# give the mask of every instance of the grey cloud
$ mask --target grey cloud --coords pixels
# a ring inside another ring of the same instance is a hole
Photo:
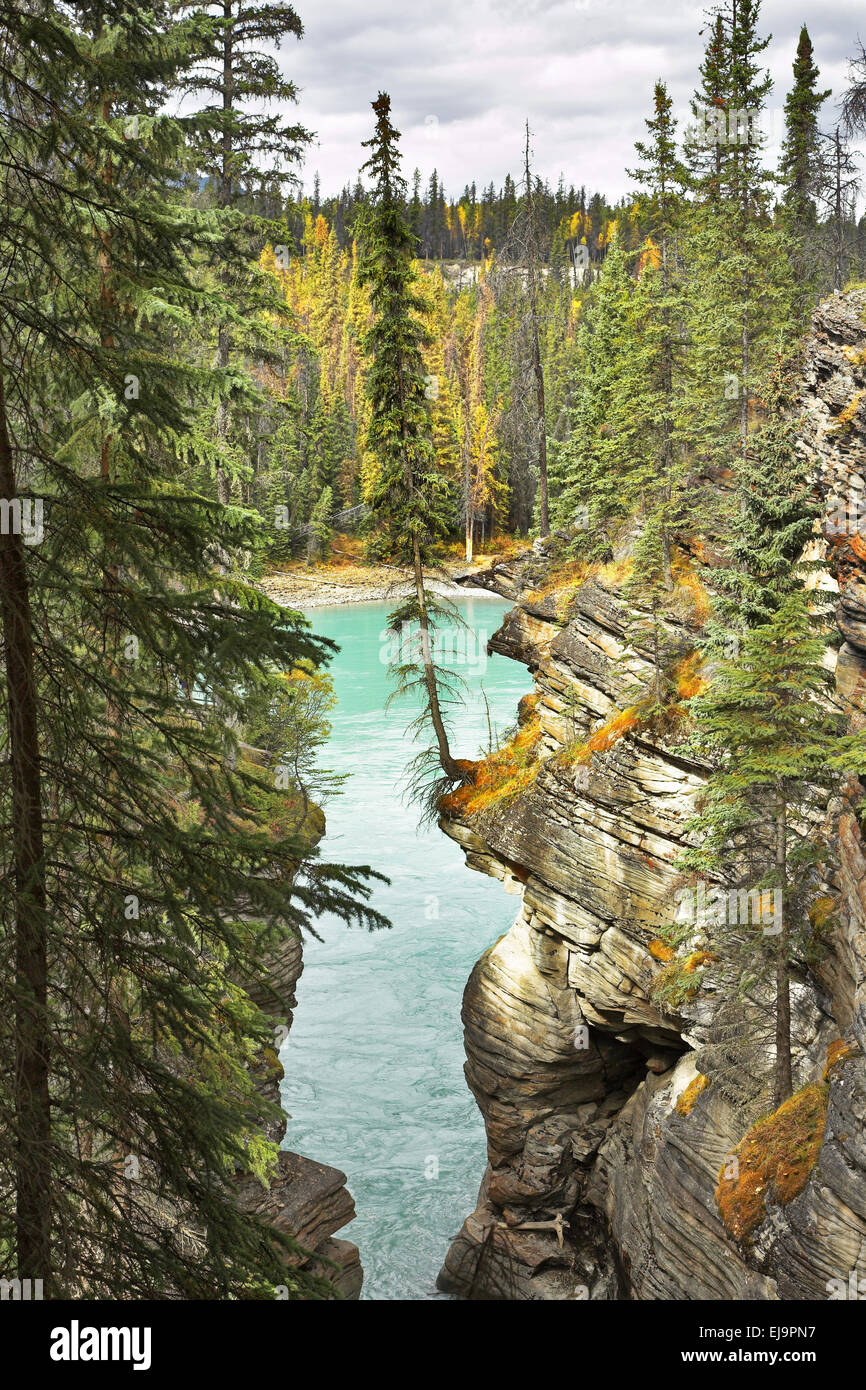
[[[364,155],[359,145],[372,128],[370,102],[381,88],[390,91],[408,173],[416,164],[426,178],[435,165],[450,192],[459,193],[467,181],[501,183],[506,172],[518,170],[524,119],[530,119],[537,167],[544,176],[600,188],[613,197],[626,192],[631,184],[625,172],[634,162],[633,141],[642,135],[654,82],[660,75],[668,84],[681,120],[686,119],[703,47],[704,9],[682,0],[540,0],[443,0],[433,9],[409,9],[399,0],[330,0],[324,4],[296,0],[306,31],[303,41],[281,50],[280,62],[302,89],[298,114],[320,139],[308,155],[303,177],[308,186],[317,168],[328,192],[354,179]],[[780,108],[789,85],[799,24],[808,23],[825,84],[838,96],[846,83],[847,59],[855,49],[859,30],[866,39],[866,17],[858,0],[808,0],[795,12],[786,0],[766,0],[761,27],[774,38],[764,57],[776,83],[773,104]],[[825,107],[828,123],[836,112],[832,99]]]

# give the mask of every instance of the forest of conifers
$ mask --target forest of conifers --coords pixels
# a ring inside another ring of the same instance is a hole
[[[451,533],[528,532],[537,518],[538,420],[533,374],[533,318],[526,272],[530,249],[538,265],[537,337],[545,375],[544,425],[554,493],[567,498],[571,458],[581,438],[593,450],[599,441],[583,434],[587,397],[599,400],[595,375],[601,355],[625,399],[645,369],[630,352],[631,337],[675,315],[683,373],[677,385],[679,438],[687,449],[736,418],[756,396],[773,354],[793,346],[818,295],[859,278],[866,253],[866,229],[855,213],[858,179],[839,112],[822,113],[825,99],[808,34],[804,28],[785,105],[785,135],[779,171],[764,169],[758,136],[767,127],[770,92],[757,64],[761,41],[755,32],[741,71],[729,71],[724,24],[718,20],[692,109],[677,117],[662,83],[648,97],[649,136],[635,159],[635,194],[612,205],[600,194],[541,183],[517,133],[521,176],[478,193],[473,183],[452,201],[433,172],[422,193],[418,170],[403,195],[407,223],[416,241],[429,342],[425,354],[438,458],[452,495]],[[369,200],[362,178],[332,199],[290,191],[282,196],[236,177],[235,207],[278,223],[251,243],[278,286],[277,316],[298,333],[290,359],[244,363],[267,391],[268,409],[243,415],[245,439],[227,468],[243,501],[255,506],[271,529],[270,554],[285,558],[327,543],[333,517],[366,502],[370,460],[364,460],[365,366],[361,340],[370,315],[353,233]],[[766,271],[773,272],[747,313],[747,358],[736,308],[745,283],[757,285]],[[728,285],[717,283],[719,236],[730,236]],[[200,185],[194,200],[208,206],[218,197],[216,176]],[[639,407],[632,416],[632,438],[644,433]],[[617,349],[631,358],[625,379],[620,375]],[[713,116],[720,108],[726,114],[722,135]],[[276,524],[274,507],[287,506]]]

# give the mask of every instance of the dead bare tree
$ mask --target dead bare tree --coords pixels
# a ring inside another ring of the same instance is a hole
[[[847,267],[854,254],[853,232],[855,220],[855,206],[860,184],[855,163],[857,157],[844,138],[842,125],[837,125],[831,133],[821,135],[826,147],[822,183],[819,192],[819,200],[829,219],[830,242],[829,247],[833,265],[833,288],[841,292],[847,277]]]
[[[513,339],[514,365],[514,389],[503,421],[505,432],[514,438],[524,431],[532,443],[532,463],[538,479],[539,530],[542,537],[550,535],[549,517],[545,388],[541,346],[543,267],[537,185],[531,169],[530,131],[527,120],[525,132],[523,196],[490,277],[494,295],[500,303],[517,287],[523,299],[522,312],[518,311],[518,330]]]

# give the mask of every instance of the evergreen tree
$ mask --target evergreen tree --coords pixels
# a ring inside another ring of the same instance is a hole
[[[311,559],[314,553],[321,558],[327,558],[333,534],[331,522],[333,511],[333,494],[330,486],[325,486],[322,490],[311,514],[310,527],[310,543],[307,556]]]
[[[204,302],[191,265],[219,229],[209,217],[185,212],[175,197],[180,127],[161,112],[166,87],[208,48],[198,19],[173,25],[165,7],[132,11],[111,1],[79,11],[8,1],[0,17],[5,62],[0,77],[4,146],[0,305],[0,493],[13,510],[34,497],[45,509],[44,531],[31,546],[14,527],[0,532],[0,616],[3,628],[2,700],[8,773],[0,781],[0,1055],[0,1188],[11,1197],[0,1213],[2,1277],[39,1278],[54,1297],[272,1297],[276,1282],[298,1294],[323,1291],[284,1263],[293,1243],[237,1204],[233,1178],[240,1171],[266,1179],[277,1155],[260,1130],[273,1111],[257,1092],[250,1065],[273,1038],[274,1021],[253,1003],[271,950],[327,910],[373,925],[382,920],[362,906],[364,875],[317,865],[309,824],[280,833],[283,806],[292,825],[299,790],[244,762],[231,724],[243,717],[245,693],[302,664],[320,665],[330,650],[299,616],[278,609],[214,562],[255,543],[252,518],[186,491],[178,482],[185,459],[207,452],[203,423],[224,383],[183,360],[178,349]],[[92,103],[111,91],[111,107],[95,120]]]
[[[693,374],[691,396],[693,449],[725,465],[737,440],[740,453],[745,455],[754,397],[754,383],[761,378],[780,338],[791,334],[793,288],[790,267],[790,247],[782,230],[770,223],[771,176],[763,164],[764,134],[762,124],[772,80],[759,63],[768,41],[757,34],[759,7],[757,0],[731,0],[730,7],[717,11],[704,64],[704,100],[712,93],[717,118],[705,128],[705,160],[693,180],[698,200],[691,217],[688,240],[691,363]]]
[[[769,622],[782,598],[799,591],[808,568],[801,557],[815,531],[819,508],[811,484],[796,453],[797,419],[793,409],[794,388],[778,364],[765,389],[768,415],[746,456],[736,463],[734,505],[731,510],[725,552],[726,563],[716,578],[719,594],[715,609],[721,628],[711,623],[708,633],[713,650],[735,647],[740,636],[751,627]]]
[[[818,226],[816,201],[824,185],[824,155],[818,123],[820,109],[832,90],[817,91],[819,71],[814,61],[812,42],[804,24],[800,32],[796,56],[793,64],[794,84],[785,101],[785,136],[778,170],[783,184],[784,220],[792,238],[794,271],[798,281],[798,312],[802,323],[806,321],[817,289],[819,261],[817,243]]]
[[[827,799],[842,770],[862,767],[866,751],[863,735],[846,736],[844,718],[828,701],[830,678],[823,660],[831,634],[826,604],[808,582],[812,565],[801,555],[815,528],[819,509],[795,442],[796,421],[780,388],[769,417],[740,467],[731,554],[710,646],[715,652],[708,690],[689,701],[696,728],[689,745],[712,769],[701,809],[688,828],[699,842],[681,857],[681,867],[714,877],[745,891],[727,902],[772,901],[774,912],[724,913],[703,924],[709,947],[736,988],[737,1002],[722,1012],[714,1043],[724,1062],[742,1074],[743,1049],[759,1054],[771,1039],[775,1050],[773,1093],[776,1106],[792,1093],[790,983],[792,971],[806,964],[820,947],[810,920],[810,907],[827,891],[824,876],[831,848],[825,810]],[[773,1004],[765,1008],[768,987]]]
[[[724,21],[720,10],[713,11],[710,32],[699,71],[700,85],[690,103],[695,125],[686,132],[684,151],[693,186],[700,189],[703,198],[715,201],[721,196],[721,178],[727,143],[727,106],[730,96],[730,54],[726,39]]]
[[[181,9],[208,13],[214,19],[215,45],[185,77],[184,91],[213,99],[198,112],[191,130],[192,160],[195,170],[207,179],[219,209],[227,214],[217,252],[218,273],[231,300],[237,297],[239,279],[250,270],[238,266],[236,209],[243,207],[252,212],[255,197],[265,187],[278,189],[296,180],[295,165],[312,136],[302,125],[288,123],[281,113],[265,109],[277,102],[294,103],[298,95],[294,84],[283,76],[277,58],[262,45],[279,48],[288,36],[300,40],[304,28],[293,7],[282,0],[265,0],[258,4],[244,0],[182,1]],[[219,401],[216,423],[220,447],[216,470],[218,499],[229,502],[232,476],[231,455],[227,442],[230,429],[229,400]],[[233,316],[222,314],[217,332],[217,366],[225,373],[231,361],[232,335],[243,328],[243,313]]]
[[[831,846],[819,829],[822,809],[842,766],[863,768],[866,751],[861,741],[843,733],[844,720],[827,705],[828,675],[822,663],[828,634],[816,634],[810,594],[803,586],[784,596],[768,620],[745,631],[736,658],[723,659],[715,668],[709,690],[689,702],[697,727],[690,746],[713,767],[701,811],[688,826],[702,844],[681,857],[681,867],[719,877],[761,897],[776,893],[771,927],[766,909],[730,919],[730,913],[710,925],[708,945],[754,1003],[749,1019],[735,1012],[722,1036],[723,1051],[737,1058],[737,1039],[751,1050],[773,1040],[775,1052],[773,1095],[776,1107],[792,1093],[790,980],[793,968],[813,957],[817,946],[808,909],[826,893],[825,872]],[[753,1008],[769,978],[773,1003],[765,1014]]]
[[[431,631],[441,607],[428,596],[423,568],[433,541],[445,532],[443,479],[436,469],[422,352],[426,340],[421,320],[425,303],[417,290],[413,239],[404,215],[405,183],[400,173],[399,134],[390,121],[390,97],[382,92],[372,104],[376,117],[375,134],[363,144],[372,152],[364,167],[375,180],[371,209],[361,227],[361,278],[369,289],[373,321],[364,339],[369,365],[367,385],[371,408],[366,443],[377,459],[378,471],[370,492],[372,513],[388,540],[393,558],[409,563],[414,577],[414,594],[390,615],[389,625],[398,635],[416,622],[420,631],[420,676],[412,661],[403,664],[401,690],[420,683],[426,698],[426,710],[436,741],[435,757],[449,782],[461,781],[461,771],[451,753],[442,705],[451,691],[434,664]]]
[[[575,545],[582,556],[591,559],[610,559],[610,521],[627,517],[637,500],[628,483],[632,450],[641,448],[639,429],[632,410],[632,395],[636,382],[634,367],[634,343],[628,323],[633,284],[626,253],[615,236],[584,309],[578,331],[578,380],[573,404],[569,408],[573,426],[557,458],[556,524],[577,532]]]
[[[785,101],[785,134],[779,168],[784,187],[784,205],[798,234],[807,235],[815,231],[816,220],[816,195],[822,183],[822,154],[820,149],[818,120],[821,106],[831,94],[831,89],[817,90],[819,70],[814,62],[814,51],[807,27],[803,25],[800,32],[796,56],[793,64],[794,84]]]
[[[655,83],[653,117],[645,122],[651,141],[635,143],[643,165],[632,174],[643,187],[635,202],[648,225],[649,235],[631,308],[635,356],[631,378],[635,391],[636,442],[644,453],[637,485],[640,493],[646,538],[634,555],[637,582],[652,587],[657,581],[655,561],[660,561],[661,580],[666,590],[672,589],[670,531],[679,518],[679,484],[683,471],[682,449],[678,441],[683,389],[683,329],[686,310],[679,240],[683,217],[681,190],[684,174],[676,154],[676,123],[672,115],[672,102],[663,83]]]

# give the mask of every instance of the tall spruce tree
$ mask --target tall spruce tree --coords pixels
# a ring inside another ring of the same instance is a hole
[[[771,1044],[774,1050],[772,1096],[777,1106],[792,1093],[790,976],[813,958],[818,942],[808,913],[825,894],[830,846],[820,829],[823,809],[842,765],[863,767],[866,750],[861,742],[844,733],[844,718],[827,706],[828,678],[823,662],[828,633],[816,633],[810,593],[804,586],[784,597],[768,620],[749,628],[740,640],[737,656],[717,663],[708,692],[689,702],[697,727],[690,746],[713,767],[700,813],[690,823],[688,829],[701,839],[700,848],[682,855],[681,867],[713,875],[742,891],[739,901],[771,900],[775,909],[724,915],[709,927],[707,944],[736,985],[741,1009],[728,1010],[717,1044],[735,1070],[743,1064],[737,1041],[751,1051]]]
[[[448,782],[461,781],[461,769],[451,753],[443,706],[453,697],[453,687],[434,662],[432,638],[437,617],[451,616],[428,592],[424,569],[432,543],[446,532],[445,482],[437,469],[431,434],[431,419],[422,351],[427,337],[421,320],[426,304],[416,285],[415,243],[404,213],[406,187],[400,171],[399,133],[390,121],[390,96],[381,92],[372,104],[376,117],[375,134],[364,144],[371,154],[363,168],[374,178],[372,204],[360,227],[360,277],[369,290],[373,321],[363,340],[369,365],[366,385],[370,403],[366,445],[375,456],[378,469],[369,495],[373,516],[387,539],[391,556],[411,567],[415,592],[389,616],[389,626],[400,640],[417,623],[419,658],[404,650],[399,670],[401,692],[420,686],[424,695],[422,722],[429,721],[435,741],[434,757]]]
[[[671,589],[671,532],[679,518],[683,449],[677,433],[681,423],[685,305],[681,244],[684,173],[676,151],[676,122],[672,114],[672,101],[663,83],[657,81],[654,91],[654,115],[645,122],[649,139],[634,146],[643,164],[631,174],[641,187],[636,206],[648,225],[648,240],[640,258],[638,283],[629,309],[636,355],[631,375],[635,394],[636,435],[643,458],[631,460],[640,497],[644,536],[635,556],[635,582],[652,588],[660,577],[666,591]]]
[[[820,261],[818,242],[817,202],[825,183],[825,157],[818,123],[821,106],[831,94],[831,89],[818,90],[819,69],[815,63],[813,47],[807,28],[802,25],[793,67],[794,84],[785,101],[785,135],[779,165],[779,174],[783,188],[784,222],[790,234],[794,268],[797,281],[797,311],[801,324],[805,326],[818,285]]]
[[[277,1156],[260,1131],[273,1109],[258,1094],[251,1068],[276,1022],[252,1002],[265,984],[266,955],[326,910],[373,925],[382,920],[364,908],[365,875],[318,865],[309,825],[296,817],[299,789],[244,761],[230,723],[243,717],[247,694],[329,653],[304,622],[214,567],[214,546],[228,555],[255,542],[252,518],[185,491],[177,482],[185,459],[208,446],[200,423],[225,385],[177,351],[204,302],[189,267],[218,229],[210,217],[185,212],[176,197],[180,127],[160,114],[167,86],[209,49],[209,29],[193,16],[175,25],[166,6],[135,10],[111,0],[79,9],[3,0],[0,84],[4,216],[0,234],[5,273],[0,290],[0,492],[13,523],[0,529],[0,614],[3,630],[3,773],[0,779],[0,1192],[0,1274],[42,1280],[48,1297],[272,1297],[275,1283],[299,1296],[324,1290],[284,1262],[294,1243],[237,1204],[235,1173],[267,1177]],[[111,107],[93,116],[93,92],[111,91]],[[31,503],[41,519],[36,529],[15,524]]]
[[[639,430],[632,409],[634,343],[628,321],[633,286],[628,255],[615,235],[582,313],[578,334],[578,379],[573,402],[568,409],[572,428],[557,456],[557,495],[555,517],[558,525],[575,532],[574,548],[583,558],[610,559],[611,545],[609,521],[628,517],[637,501],[629,485],[629,463],[632,447],[640,448]]]
[[[758,36],[759,0],[732,0],[717,11],[705,64],[711,62],[715,110],[708,114],[701,137],[704,154],[692,178],[695,196],[687,242],[689,311],[691,444],[696,453],[726,467],[734,447],[745,457],[755,398],[755,385],[764,375],[781,338],[786,341],[793,331],[792,303],[794,296],[789,243],[782,228],[770,220],[773,178],[764,163],[766,101],[773,85],[760,60],[769,40]]]
[[[681,856],[680,867],[735,888],[726,911],[701,924],[708,949],[715,954],[731,988],[711,1038],[717,1068],[746,1095],[748,1065],[753,1067],[756,1095],[762,1091],[765,1052],[774,1050],[771,1094],[776,1106],[792,1093],[791,977],[816,957],[821,945],[811,909],[825,894],[831,847],[826,802],[843,771],[863,768],[866,749],[863,735],[846,735],[844,717],[828,698],[832,680],[824,659],[831,633],[826,600],[808,581],[815,566],[802,555],[815,530],[819,507],[810,488],[806,462],[797,450],[790,396],[778,382],[769,418],[753,440],[739,472],[733,539],[710,645],[709,688],[688,703],[696,727],[688,746],[712,768],[702,806],[688,828],[698,842]],[[729,912],[731,902],[750,905],[745,911]]]
[[[213,98],[190,122],[190,164],[206,180],[219,209],[226,213],[223,239],[217,243],[216,265],[231,306],[240,300],[239,312],[220,315],[217,332],[217,366],[229,382],[233,334],[245,342],[243,297],[254,303],[257,297],[251,294],[256,275],[248,263],[249,237],[241,235],[233,211],[261,212],[269,194],[297,181],[296,165],[302,152],[313,136],[302,124],[289,122],[273,104],[297,102],[297,88],[283,74],[270,46],[278,50],[287,38],[301,39],[304,27],[294,8],[282,0],[212,0],[183,0],[181,9],[211,16],[214,43],[185,77],[183,87],[188,94]],[[230,443],[230,401],[227,396],[218,402],[216,421],[218,444],[216,471],[218,500],[228,503],[236,465]],[[234,394],[243,383],[234,381]]]
[[[784,187],[783,202],[797,232],[807,235],[814,230],[816,221],[816,195],[821,186],[823,163],[819,132],[819,113],[824,101],[832,94],[831,89],[817,90],[820,73],[814,61],[814,50],[807,28],[802,25],[793,67],[794,84],[785,101],[785,134],[779,166],[779,171]]]
[[[710,32],[699,71],[700,85],[691,102],[691,109],[695,124],[686,130],[684,142],[684,154],[693,185],[700,188],[704,199],[715,201],[721,197],[722,168],[726,157],[727,139],[727,106],[730,96],[730,55],[722,13],[718,9],[712,12]]]

